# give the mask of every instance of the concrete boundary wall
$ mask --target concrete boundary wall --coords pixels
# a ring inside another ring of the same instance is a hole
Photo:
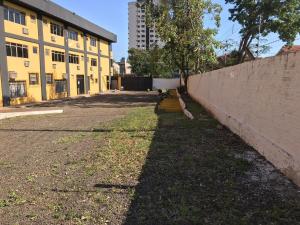
[[[188,91],[192,98],[201,104],[217,118],[222,123],[256,149],[285,174],[300,186],[300,53],[295,54],[291,54],[268,58],[245,63],[235,66],[222,69],[199,75],[191,76],[188,81]]]
[[[154,78],[153,81],[153,89],[157,90],[158,89],[163,89],[161,90],[168,89],[175,89],[180,86],[180,79],[178,78],[172,78],[168,79],[160,78]]]

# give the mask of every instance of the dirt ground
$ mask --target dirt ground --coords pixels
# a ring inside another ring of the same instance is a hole
[[[158,98],[156,93],[125,92],[65,101],[58,101],[31,106],[33,110],[63,108],[63,114],[16,118],[0,121],[0,225],[77,225],[81,224],[92,225],[300,225],[300,189],[295,185],[242,140],[217,122],[199,105],[185,97],[189,109],[195,117],[192,122],[181,113],[168,113],[157,110],[156,105]]]
[[[55,212],[60,210],[60,198],[64,198],[64,190],[73,188],[73,182],[83,184],[83,188],[95,191],[94,187],[78,181],[81,174],[72,174],[72,167],[86,158],[97,146],[103,144],[101,140],[96,143],[89,138],[96,132],[101,132],[101,124],[125,116],[132,108],[156,105],[156,93],[126,92],[121,95],[115,94],[101,95],[89,98],[85,97],[73,100],[63,101],[57,101],[31,106],[30,110],[55,109],[59,108],[64,110],[63,114],[14,118],[0,121],[0,224],[73,224],[73,222],[65,222],[51,221]],[[77,199],[68,201],[68,203],[76,205]],[[77,217],[70,212],[68,217]],[[74,224],[78,224],[75,219]]]

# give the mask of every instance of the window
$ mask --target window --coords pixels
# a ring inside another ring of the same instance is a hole
[[[6,42],[6,48],[7,56],[23,58],[28,58],[28,47],[25,45],[18,44],[9,42]]]
[[[91,66],[92,66],[96,67],[97,65],[97,60],[92,58],[91,61]]]
[[[33,53],[36,54],[38,53],[38,48],[37,47],[33,47]]]
[[[95,38],[91,38],[90,41],[90,45],[96,47],[97,42]]]
[[[4,14],[5,20],[7,20],[18,24],[25,25],[26,25],[26,19],[25,21],[26,14],[15,9],[10,8],[6,7],[4,9]]]
[[[53,84],[53,74],[51,74],[47,73],[46,76],[46,83],[49,84]]]
[[[37,73],[30,73],[29,76],[29,84],[32,85],[37,85],[39,82],[39,78]]]
[[[56,51],[52,51],[52,61],[57,62],[65,62],[65,53],[63,52]]]
[[[62,93],[66,92],[67,83],[65,79],[63,80],[55,80],[55,89],[56,93]]]
[[[13,82],[9,82],[10,97],[13,98],[25,97],[27,96],[26,89],[26,81],[11,81]]]
[[[75,64],[79,64],[79,56],[78,55],[70,54],[69,57],[69,63]]]
[[[69,31],[69,39],[73,40],[78,41],[78,32],[74,31]]]
[[[60,36],[63,36],[63,28],[62,26],[51,22],[50,30],[52,34]]]

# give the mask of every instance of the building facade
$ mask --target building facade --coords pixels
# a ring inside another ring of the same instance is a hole
[[[127,61],[125,58],[122,58],[118,64],[119,64],[120,68],[120,74],[121,76],[130,75],[132,74],[131,67],[131,66]]]
[[[82,94],[94,94],[107,90],[109,80],[112,73],[111,65],[112,53],[112,43],[117,41],[116,35],[88,21],[48,0],[0,0],[0,40],[1,44],[0,65],[0,106],[6,106],[75,96]]]
[[[128,46],[129,44],[129,49],[134,48],[139,49],[143,49],[145,50],[155,46],[162,47],[163,45],[156,31],[155,26],[150,28],[146,26],[146,22],[145,1],[141,0],[139,0],[135,2],[129,2],[128,5],[128,29],[129,41]],[[154,3],[158,4],[159,0],[155,0]]]

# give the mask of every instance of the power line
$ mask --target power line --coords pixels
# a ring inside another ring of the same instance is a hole
[[[266,44],[264,45],[269,45],[283,40],[279,39],[277,40],[276,40]],[[300,38],[298,38],[293,41],[295,41],[300,40]]]

